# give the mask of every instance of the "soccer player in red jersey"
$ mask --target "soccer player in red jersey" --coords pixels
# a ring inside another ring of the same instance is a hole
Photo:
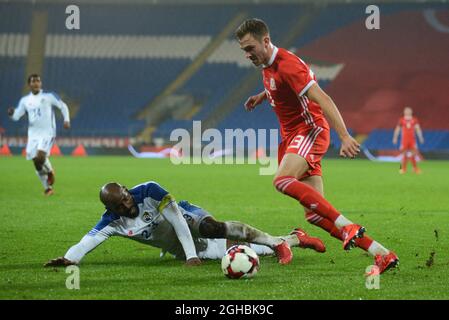
[[[350,221],[332,206],[323,196],[323,184],[321,168],[321,159],[327,151],[330,140],[329,127],[326,117],[337,132],[342,142],[340,153],[342,157],[354,158],[360,151],[360,145],[348,132],[344,122],[334,102],[319,86],[314,74],[307,64],[294,54],[282,48],[278,48],[271,43],[268,26],[261,19],[247,19],[237,29],[235,34],[246,57],[256,66],[262,68],[264,91],[248,98],[244,107],[250,111],[265,100],[270,103],[279,120],[282,140],[278,148],[278,158],[279,166],[273,182],[277,190],[299,201],[305,209],[305,215],[308,222],[320,227],[342,241],[345,251],[356,245],[367,251],[375,257],[375,263],[381,272],[399,264],[396,254],[364,234],[365,228]],[[300,228],[298,236],[308,237]]]
[[[401,131],[401,139],[400,150],[403,158],[402,159],[401,168],[399,172],[401,174],[406,173],[407,167],[407,162],[409,157],[413,167],[415,174],[420,174],[421,172],[417,165],[416,160],[416,156],[418,152],[415,136],[415,131],[417,135],[421,144],[425,143],[424,142],[424,138],[417,118],[413,116],[413,112],[410,107],[406,107],[403,112],[404,116],[400,118],[396,127],[394,131],[393,140],[393,144],[397,144],[399,134]]]

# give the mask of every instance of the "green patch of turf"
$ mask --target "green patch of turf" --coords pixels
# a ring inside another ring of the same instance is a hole
[[[398,164],[372,162],[361,160],[327,160],[323,163],[326,198],[350,219],[365,226],[368,234],[397,253],[400,259],[400,269],[391,271],[380,277],[380,290],[368,290],[365,286],[364,270],[374,261],[360,248],[344,253],[340,243],[321,230],[307,223],[302,210],[294,200],[276,192],[269,176],[260,176],[256,165],[173,165],[167,160],[136,159],[124,157],[52,158],[56,173],[55,195],[46,198],[31,163],[20,157],[1,157],[0,162],[0,220],[2,228],[0,235],[0,299],[449,299],[449,166],[447,162],[429,161],[422,163],[423,175],[398,175]],[[274,257],[261,257],[261,269],[253,280],[229,280],[222,275],[219,261],[206,261],[201,267],[189,268],[169,257],[159,259],[159,250],[122,238],[112,238],[85,257],[80,266],[80,290],[67,290],[65,284],[68,275],[63,268],[42,268],[47,260],[62,255],[97,223],[104,209],[98,198],[99,189],[105,182],[116,181],[129,187],[148,180],[156,180],[179,200],[186,199],[203,207],[220,220],[240,220],[275,235],[287,234],[295,227],[300,226],[313,235],[321,237],[327,246],[327,253],[319,254],[309,250],[294,249],[294,261],[288,266],[279,266]]]

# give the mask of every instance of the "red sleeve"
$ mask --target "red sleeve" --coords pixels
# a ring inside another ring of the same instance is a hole
[[[403,126],[403,118],[401,117],[398,121],[397,126],[403,127],[401,126]]]
[[[293,91],[299,96],[303,96],[314,82],[315,84],[314,74],[310,69],[303,61],[296,57],[297,59],[286,62],[281,70],[284,79],[288,84]]]
[[[414,126],[419,125],[419,122],[417,118],[415,116],[414,121]]]

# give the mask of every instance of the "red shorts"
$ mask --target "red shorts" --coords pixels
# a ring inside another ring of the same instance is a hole
[[[401,141],[400,150],[400,151],[411,150],[417,150],[417,145],[415,140],[413,139],[406,139]]]
[[[294,153],[299,155],[307,161],[309,165],[309,169],[302,178],[315,175],[322,176],[321,165],[321,159],[327,151],[330,143],[330,136],[329,129],[320,127],[315,127],[313,128],[307,128],[301,129],[289,136],[280,143],[278,149],[278,165],[280,163],[286,153]]]

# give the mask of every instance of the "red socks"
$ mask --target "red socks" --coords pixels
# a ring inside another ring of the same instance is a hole
[[[341,231],[335,226],[334,222],[340,215],[338,211],[317,191],[310,186],[297,180],[291,176],[283,176],[278,178],[273,182],[277,190],[297,200],[305,207],[313,211],[306,213],[306,218],[309,223],[316,225],[327,231],[335,238],[342,240]],[[366,235],[362,238],[357,238],[355,241],[357,246],[367,251],[373,241],[369,236]]]
[[[401,164],[401,170],[402,168],[403,172],[406,172],[407,168],[407,162],[408,158],[407,154],[404,154]]]
[[[316,218],[317,215],[312,212],[308,212],[306,215],[306,220],[310,223],[320,227],[321,228],[330,233],[331,236],[340,240],[344,240],[342,235],[341,230],[335,227],[334,223],[327,219],[318,216],[319,219]],[[365,234],[364,237],[355,239],[356,246],[368,252],[368,249],[371,245],[374,240]]]
[[[277,190],[294,198],[300,202],[304,207],[308,208],[321,217],[326,218],[332,222],[334,222],[340,215],[338,211],[317,191],[310,186],[297,180],[292,176],[283,176],[275,179],[274,184]]]
[[[307,212],[305,215],[307,221],[312,224],[318,226],[323,229],[330,233],[331,231],[334,227],[334,223],[328,219],[326,219],[320,216],[313,212]]]
[[[370,247],[374,240],[368,236],[366,235],[365,235],[361,238],[356,238],[355,241],[356,246],[363,249],[363,250],[368,251],[369,246]]]

